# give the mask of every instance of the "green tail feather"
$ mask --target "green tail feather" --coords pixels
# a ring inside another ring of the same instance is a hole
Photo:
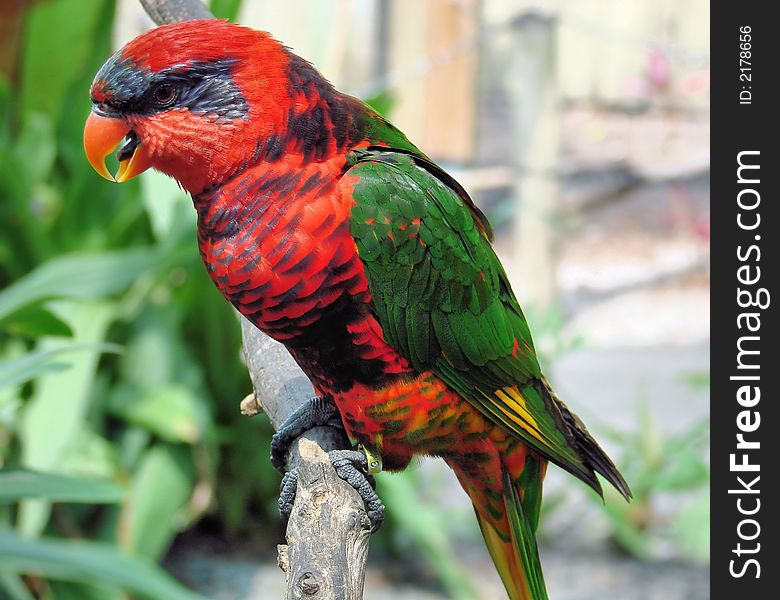
[[[510,528],[508,540],[477,513],[478,522],[490,554],[511,600],[548,600],[541,564],[538,554],[535,536],[540,504],[542,479],[537,468],[526,462],[526,469],[517,482],[513,482],[509,474],[505,470],[502,495],[505,510]],[[519,500],[518,486],[523,489],[524,501]],[[529,462],[539,460],[535,456]]]
[[[536,498],[531,502],[521,502],[516,485],[512,481],[509,474],[505,472],[503,495],[515,553],[522,565],[530,595],[529,600],[548,600],[543,574],[536,544],[535,531],[538,518],[538,505],[531,512],[536,514],[527,514],[526,505],[536,503]],[[530,490],[526,489],[524,494],[529,494]],[[542,480],[538,480],[539,486]]]

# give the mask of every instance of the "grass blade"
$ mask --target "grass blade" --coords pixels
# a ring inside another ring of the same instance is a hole
[[[96,254],[78,254],[61,256],[47,262],[0,292],[0,320],[22,308],[47,299],[56,298],[83,299],[98,299],[125,290],[142,274],[160,266],[160,255],[151,249],[132,249]]]
[[[86,503],[100,504],[105,503],[116,503],[122,500],[125,491],[114,483],[41,472],[20,468],[5,468],[0,470],[0,503],[7,502],[14,502],[22,499],[31,498],[45,499],[55,502]]]
[[[0,530],[0,562],[6,572],[28,573],[65,581],[90,582],[99,585],[116,586],[151,600],[206,600],[201,596],[189,591],[171,577],[148,561],[119,552],[114,546],[102,543],[81,541],[70,541],[48,538],[32,540],[17,535],[7,530]]]
[[[119,346],[112,344],[70,344],[62,347],[35,351],[7,361],[0,363],[0,389],[20,384],[46,373],[66,370],[70,366],[68,362],[57,360],[61,355],[79,351],[89,351],[101,353],[112,352],[117,353],[122,350]]]
[[[194,480],[194,470],[187,452],[180,448],[166,445],[157,445],[147,452],[138,469],[130,488],[129,502],[123,507],[119,526],[120,546],[135,553],[155,559],[161,557],[166,551],[183,521],[183,512],[187,501],[190,497]]]
[[[22,415],[19,432],[22,451],[22,464],[27,467],[48,472],[59,470],[64,457],[84,431],[99,354],[81,352],[72,356],[70,368],[61,372],[49,373],[40,377]],[[107,302],[97,303],[60,303],[57,314],[73,328],[76,344],[102,344],[107,329],[115,315],[115,306]],[[48,507],[43,501],[26,501],[21,505],[17,526],[29,536],[35,536],[42,530],[48,517]],[[39,347],[43,352],[66,346],[61,338],[45,338],[39,341]]]

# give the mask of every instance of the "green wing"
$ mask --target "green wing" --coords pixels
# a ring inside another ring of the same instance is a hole
[[[342,180],[342,188],[355,199],[350,229],[365,267],[375,311],[388,342],[419,371],[432,371],[483,413],[487,417],[511,431],[544,456],[579,477],[600,492],[596,469],[627,495],[629,490],[614,466],[572,413],[559,401],[545,381],[536,358],[530,331],[503,269],[490,244],[490,229],[486,219],[456,182],[422,155],[383,148],[371,148],[350,154],[350,167]]]

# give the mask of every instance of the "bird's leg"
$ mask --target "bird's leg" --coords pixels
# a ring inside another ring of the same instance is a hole
[[[320,426],[329,426],[344,429],[337,407],[329,397],[316,397],[301,406],[282,424],[274,435],[271,442],[271,462],[276,469],[284,473],[280,489],[279,506],[280,512],[284,520],[288,520],[294,504],[297,485],[297,474],[296,469],[284,472],[288,450],[293,441],[310,429]],[[365,503],[368,516],[372,525],[372,532],[378,530],[384,520],[384,506],[375,491],[375,481],[373,475],[382,469],[382,460],[360,445],[357,450],[335,450],[328,452],[332,465],[339,477],[356,489]]]
[[[273,436],[271,442],[271,464],[283,474],[286,463],[288,450],[293,441],[310,429],[320,426],[329,426],[340,429],[344,429],[338,410],[330,397],[315,397],[296,409],[281,425]]]

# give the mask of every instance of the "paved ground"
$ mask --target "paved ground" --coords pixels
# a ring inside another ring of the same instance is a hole
[[[556,600],[603,600],[608,597],[617,600],[705,600],[709,597],[708,571],[704,568],[682,565],[672,561],[645,563],[602,550],[569,552],[542,548],[549,596]],[[214,600],[274,600],[284,598],[284,576],[270,555],[252,557],[241,551],[228,555],[212,555],[207,548],[200,547],[182,556],[173,558],[168,565],[174,573],[199,592]],[[372,555],[365,583],[365,599],[370,600],[446,600],[449,596],[433,588],[430,582],[413,585],[399,577],[389,578],[386,569],[377,567],[377,558]],[[487,556],[481,555],[464,560],[464,566],[479,594],[474,600],[505,600],[506,596]]]

